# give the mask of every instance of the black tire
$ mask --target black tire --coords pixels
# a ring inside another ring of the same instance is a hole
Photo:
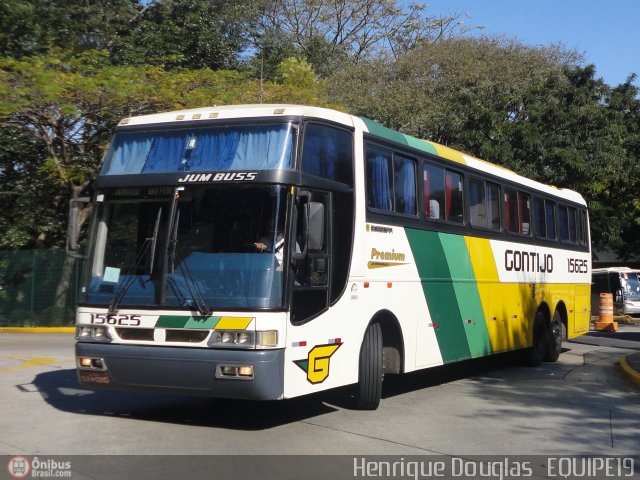
[[[373,323],[366,330],[360,353],[359,364],[359,379],[357,387],[356,404],[357,408],[363,410],[375,410],[379,406],[381,395],[383,376],[383,357],[382,353],[383,349],[382,334],[381,328],[379,323]]]
[[[538,312],[535,316],[533,330],[533,346],[527,350],[525,360],[528,366],[535,367],[541,365],[547,355],[549,342],[549,334],[544,314],[542,312]]]
[[[549,337],[547,353],[545,356],[546,361],[554,362],[558,360],[562,349],[562,342],[565,335],[564,330],[564,326],[559,312],[555,312],[553,320],[550,327],[548,337]]]

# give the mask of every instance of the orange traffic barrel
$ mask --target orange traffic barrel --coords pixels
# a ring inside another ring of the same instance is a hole
[[[614,311],[613,302],[613,295],[610,293],[600,293],[600,311],[599,318],[595,325],[595,329],[599,331],[618,331],[618,323],[613,321],[613,315]]]

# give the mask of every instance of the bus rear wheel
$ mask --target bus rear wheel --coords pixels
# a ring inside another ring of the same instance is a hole
[[[549,345],[549,334],[544,314],[542,312],[538,312],[535,317],[533,331],[533,346],[526,351],[526,362],[528,366],[535,367],[541,365],[548,353]]]
[[[360,353],[359,364],[359,379],[357,387],[356,403],[357,409],[368,410],[375,410],[379,406],[381,395],[383,376],[383,353],[382,331],[379,323],[373,323],[367,329],[365,333]]]
[[[550,328],[549,334],[548,349],[545,358],[545,360],[552,362],[557,361],[561,352],[564,335],[564,327],[559,312],[555,312]]]

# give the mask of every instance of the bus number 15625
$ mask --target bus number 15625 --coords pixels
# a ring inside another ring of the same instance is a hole
[[[91,324],[100,325],[108,325],[131,326],[133,327],[141,325],[141,315],[137,314],[133,314],[129,315],[125,314],[96,314],[90,313],[91,320]]]

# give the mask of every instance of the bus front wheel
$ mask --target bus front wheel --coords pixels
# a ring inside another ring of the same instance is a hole
[[[382,331],[379,323],[373,323],[366,330],[360,353],[359,364],[359,379],[357,387],[357,392],[356,405],[358,409],[367,410],[375,410],[379,406],[381,395],[383,376],[383,353]]]

